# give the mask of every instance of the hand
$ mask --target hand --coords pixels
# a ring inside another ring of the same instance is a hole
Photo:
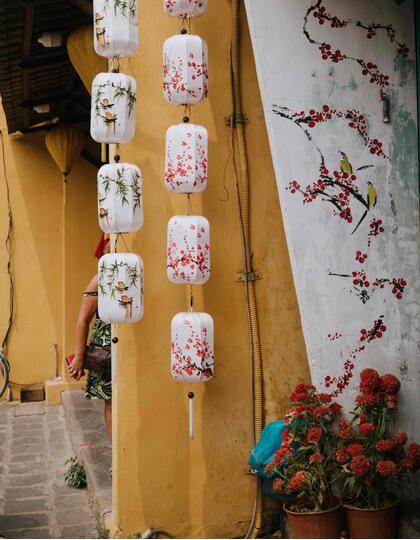
[[[71,375],[74,379],[78,381],[84,374],[83,365],[84,358],[83,355],[75,355],[73,360],[69,366],[69,371]]]

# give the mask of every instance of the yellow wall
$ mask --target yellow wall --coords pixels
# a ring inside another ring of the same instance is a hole
[[[209,134],[209,186],[202,196],[193,195],[193,211],[208,217],[211,227],[212,276],[206,285],[194,288],[196,310],[204,310],[213,316],[215,324],[216,376],[211,382],[194,387],[174,382],[170,376],[169,362],[171,317],[188,307],[185,287],[171,284],[166,276],[166,227],[170,216],[185,212],[186,197],[169,194],[163,184],[165,131],[168,126],[181,121],[183,111],[166,103],[162,96],[162,44],[166,38],[178,32],[179,21],[164,15],[160,2],[139,2],[140,49],[132,58],[122,62],[122,71],[135,75],[138,86],[137,130],[135,140],[121,148],[122,159],[139,165],[143,170],[145,214],[145,225],[139,233],[128,235],[128,248],[141,255],[145,265],[145,314],[141,323],[119,327],[118,377],[114,385],[113,495],[114,499],[114,533],[124,536],[153,527],[161,527],[178,537],[234,537],[245,533],[252,511],[254,478],[243,473],[252,442],[249,350],[243,285],[234,281],[235,273],[242,269],[240,239],[231,164],[224,170],[229,153],[228,132],[224,119],[230,112],[228,49],[230,34],[230,1],[211,2],[204,18],[192,22],[193,31],[205,38],[209,46],[210,95],[207,102],[193,108],[192,120],[207,127]],[[252,190],[252,231],[255,268],[263,273],[263,280],[256,282],[263,353],[267,421],[276,419],[284,409],[287,396],[295,383],[309,378],[299,316],[291,273],[248,30],[243,21],[243,93],[244,109],[250,121],[247,128]],[[188,438],[187,393],[191,388],[196,392],[196,438],[191,443]],[[124,245],[119,241],[118,250],[125,251]],[[225,182],[230,196],[226,201]]]
[[[0,106],[0,126],[4,142],[7,178],[9,182],[13,217],[12,258],[15,292],[15,316],[7,352],[11,365],[11,380],[21,385],[43,383],[54,376],[53,343],[57,343],[61,362],[64,348],[67,355],[72,352],[76,319],[80,303],[80,295],[85,285],[96,270],[96,261],[92,255],[100,235],[96,220],[96,169],[81,158],[77,161],[68,181],[67,230],[66,251],[67,265],[66,346],[63,347],[62,301],[63,274],[62,269],[62,186],[61,173],[48,152],[44,144],[45,132],[21,136],[9,136],[3,111]],[[0,335],[2,340],[8,317],[8,294],[9,288],[6,267],[7,262],[4,242],[7,232],[7,210],[3,167],[0,163]],[[12,385],[14,399],[19,399],[20,386]]]

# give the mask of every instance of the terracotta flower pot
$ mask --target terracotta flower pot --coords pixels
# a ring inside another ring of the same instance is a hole
[[[342,506],[341,502],[335,507],[328,510],[317,512],[296,512],[289,509],[294,501],[289,501],[283,504],[283,510],[287,513],[290,530],[293,539],[304,538],[308,539],[327,538],[340,538],[341,524],[341,510]]]
[[[397,502],[392,503],[379,509],[363,509],[348,505],[344,505],[347,524],[350,538],[396,538],[396,518]]]

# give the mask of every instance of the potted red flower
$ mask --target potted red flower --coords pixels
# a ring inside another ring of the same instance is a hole
[[[335,455],[337,463],[341,466],[342,491],[345,503],[344,505],[350,538],[395,538],[396,530],[396,510],[397,500],[396,491],[401,482],[410,478],[420,466],[420,445],[411,442],[406,448],[407,435],[400,431],[392,435],[389,426],[396,412],[400,385],[398,378],[391,374],[379,375],[374,369],[364,369],[360,376],[360,394],[356,398],[356,405],[351,423],[346,420],[340,421],[339,442]]]
[[[294,495],[293,499],[285,503],[283,507],[288,516],[288,520],[293,538],[340,538],[340,526],[341,504],[333,494],[332,485],[338,468],[334,453],[337,442],[333,425],[341,410],[341,406],[332,402],[329,394],[317,393],[314,386],[300,383],[290,397],[291,407],[286,414],[287,429],[283,431],[281,448],[276,452],[273,461],[266,467],[266,472],[275,472],[276,476],[273,482],[273,490],[286,495]]]

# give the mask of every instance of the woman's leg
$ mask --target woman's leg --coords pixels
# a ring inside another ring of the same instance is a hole
[[[112,399],[105,399],[104,402],[104,418],[106,430],[109,438],[112,443]]]

